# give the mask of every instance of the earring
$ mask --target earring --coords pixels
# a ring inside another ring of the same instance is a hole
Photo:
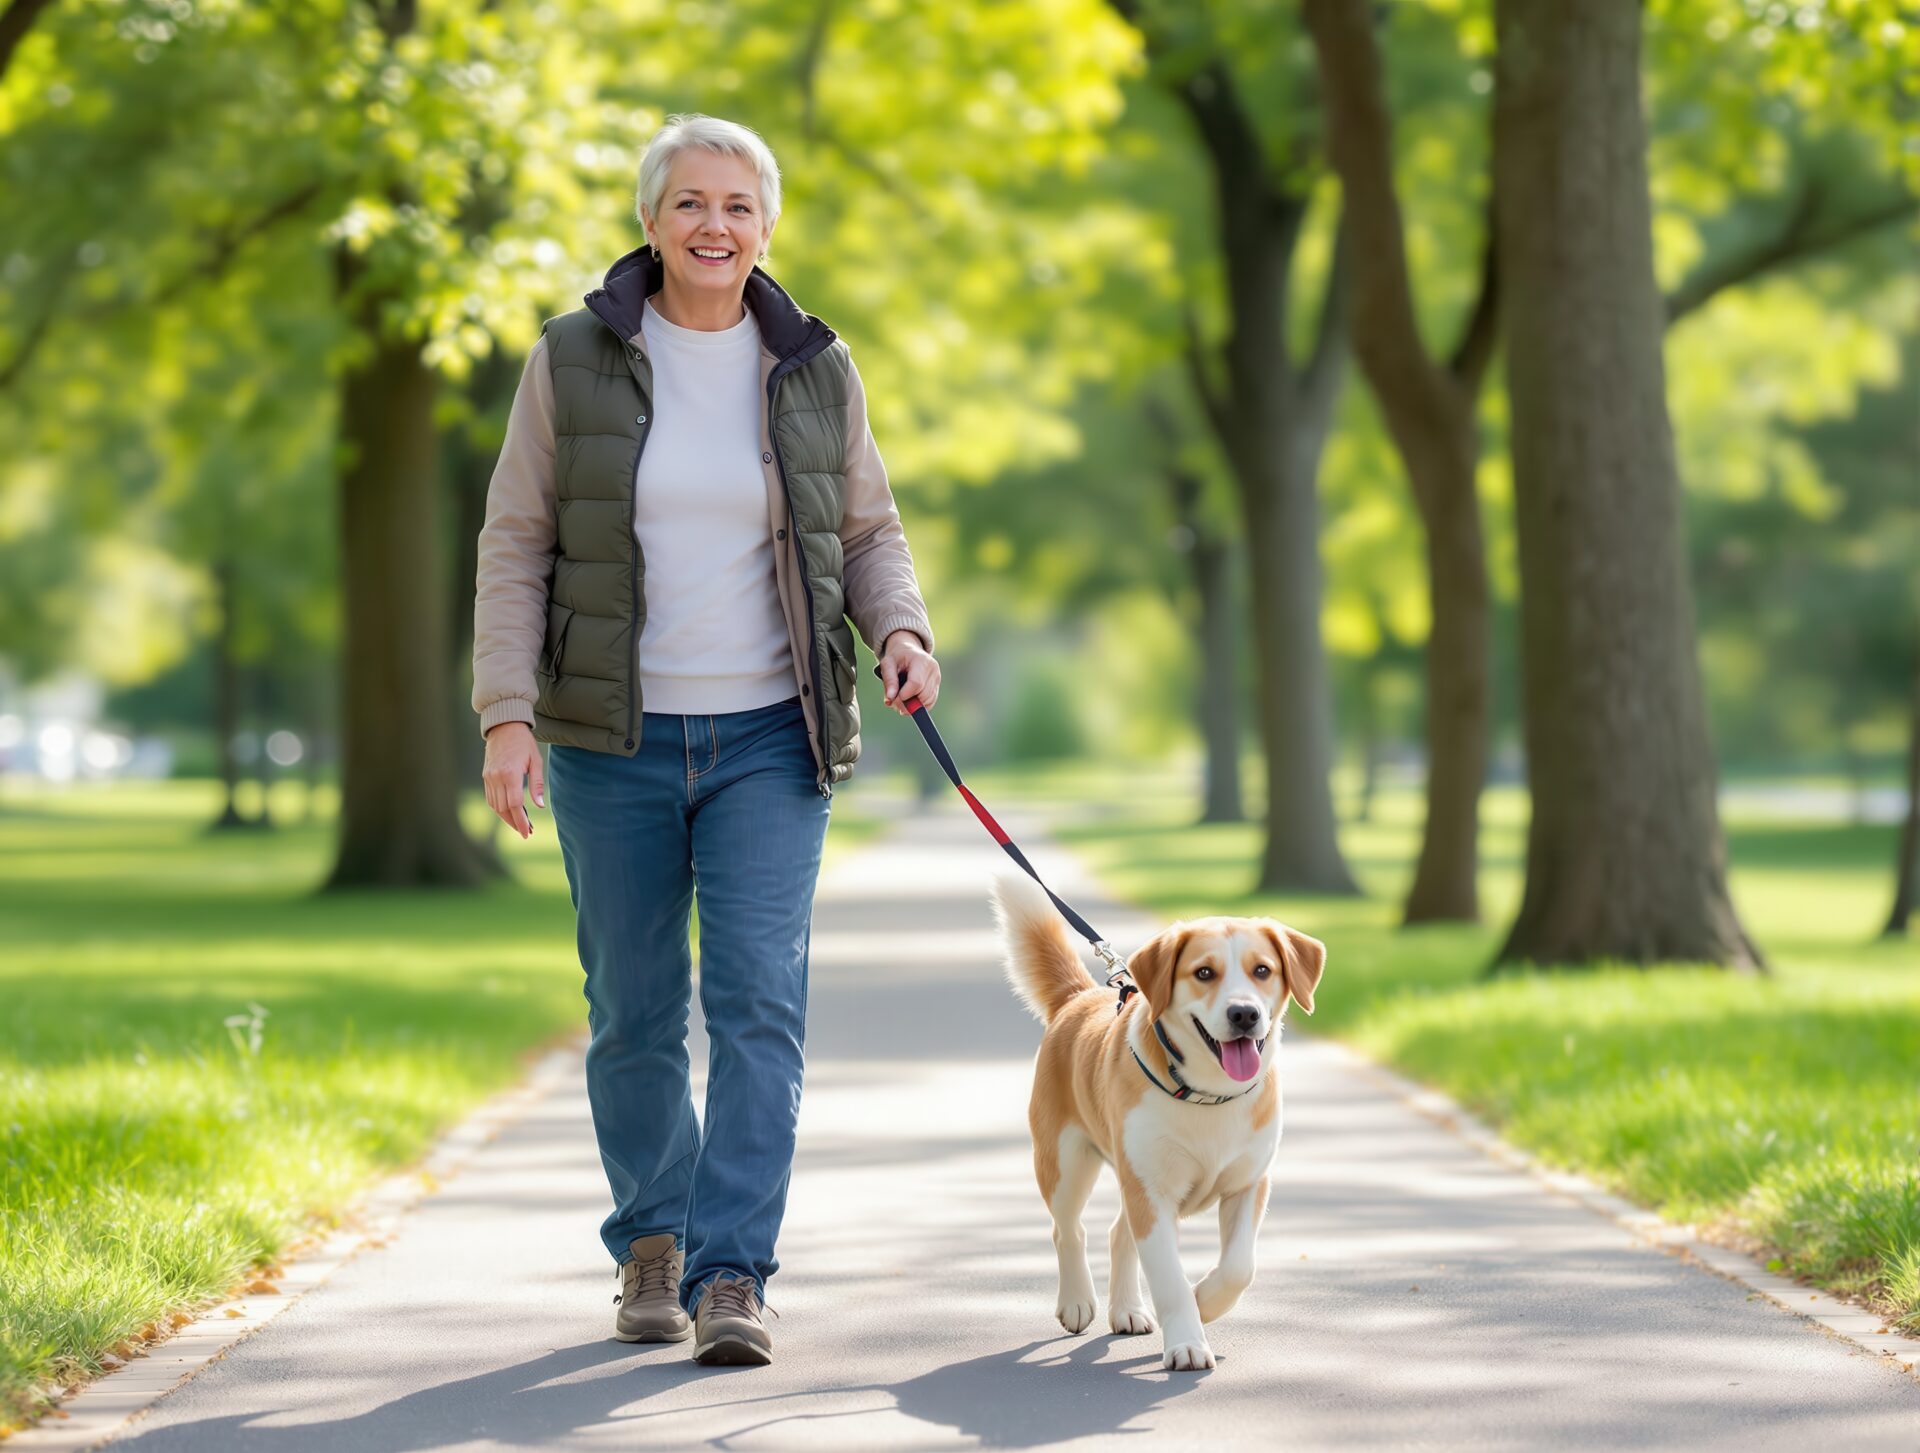
[[[656,246],[651,246],[651,251],[653,259],[657,261],[660,259],[661,255],[659,248]]]

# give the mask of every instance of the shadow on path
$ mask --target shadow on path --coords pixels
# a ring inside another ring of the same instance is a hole
[[[1135,1340],[1105,1337],[1048,1339],[943,1366],[903,1381],[836,1384],[808,1391],[788,1388],[755,1395],[757,1370],[703,1367],[691,1361],[686,1344],[638,1347],[605,1340],[555,1350],[525,1363],[418,1390],[355,1416],[276,1427],[253,1414],[198,1420],[130,1443],[157,1449],[179,1438],[194,1447],[241,1447],[263,1453],[416,1453],[479,1441],[531,1447],[558,1442],[581,1430],[629,1429],[659,1417],[741,1415],[742,1420],[703,1439],[704,1445],[721,1450],[780,1425],[894,1412],[992,1448],[1027,1448],[1082,1437],[1120,1434],[1127,1424],[1200,1381],[1162,1375],[1156,1337],[1139,1339],[1142,1356],[1103,1365],[1110,1342]],[[714,1381],[714,1400],[651,1410],[648,1402],[687,1386]],[[851,1399],[863,1394],[887,1399],[870,1408],[792,1406],[807,1399]],[[1059,1373],[1068,1367],[1080,1374],[1064,1384]],[[768,1405],[768,1417],[754,1416],[760,1404]],[[1071,1340],[1064,1352],[1044,1351]]]

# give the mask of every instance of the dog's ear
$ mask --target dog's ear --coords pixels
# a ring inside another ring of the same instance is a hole
[[[1269,918],[1262,926],[1274,944],[1285,989],[1290,997],[1310,1016],[1314,1009],[1314,993],[1322,976],[1326,955],[1325,945],[1320,941]]]
[[[1129,973],[1145,998],[1153,1017],[1158,1018],[1170,1004],[1176,969],[1180,954],[1196,930],[1184,923],[1176,923],[1137,949],[1128,961]]]

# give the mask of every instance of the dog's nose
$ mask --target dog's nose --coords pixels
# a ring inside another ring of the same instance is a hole
[[[1261,1016],[1259,1006],[1250,1004],[1235,1003],[1229,1005],[1226,1012],[1229,1026],[1240,1035],[1249,1036],[1257,1029]]]

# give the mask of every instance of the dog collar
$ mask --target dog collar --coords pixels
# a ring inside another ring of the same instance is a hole
[[[1188,1103],[1203,1105],[1218,1105],[1230,1103],[1243,1097],[1259,1087],[1260,1079],[1256,1078],[1248,1089],[1229,1095],[1220,1095],[1194,1089],[1180,1076],[1177,1066],[1184,1058],[1167,1036],[1161,1024],[1157,1018],[1153,1024],[1154,1034],[1168,1054],[1168,1072],[1174,1083],[1175,1088],[1170,1088],[1158,1078],[1137,1052],[1130,1049],[1143,1074],[1160,1090],[1172,1098]],[[1265,1041],[1259,1042],[1263,1049]]]

